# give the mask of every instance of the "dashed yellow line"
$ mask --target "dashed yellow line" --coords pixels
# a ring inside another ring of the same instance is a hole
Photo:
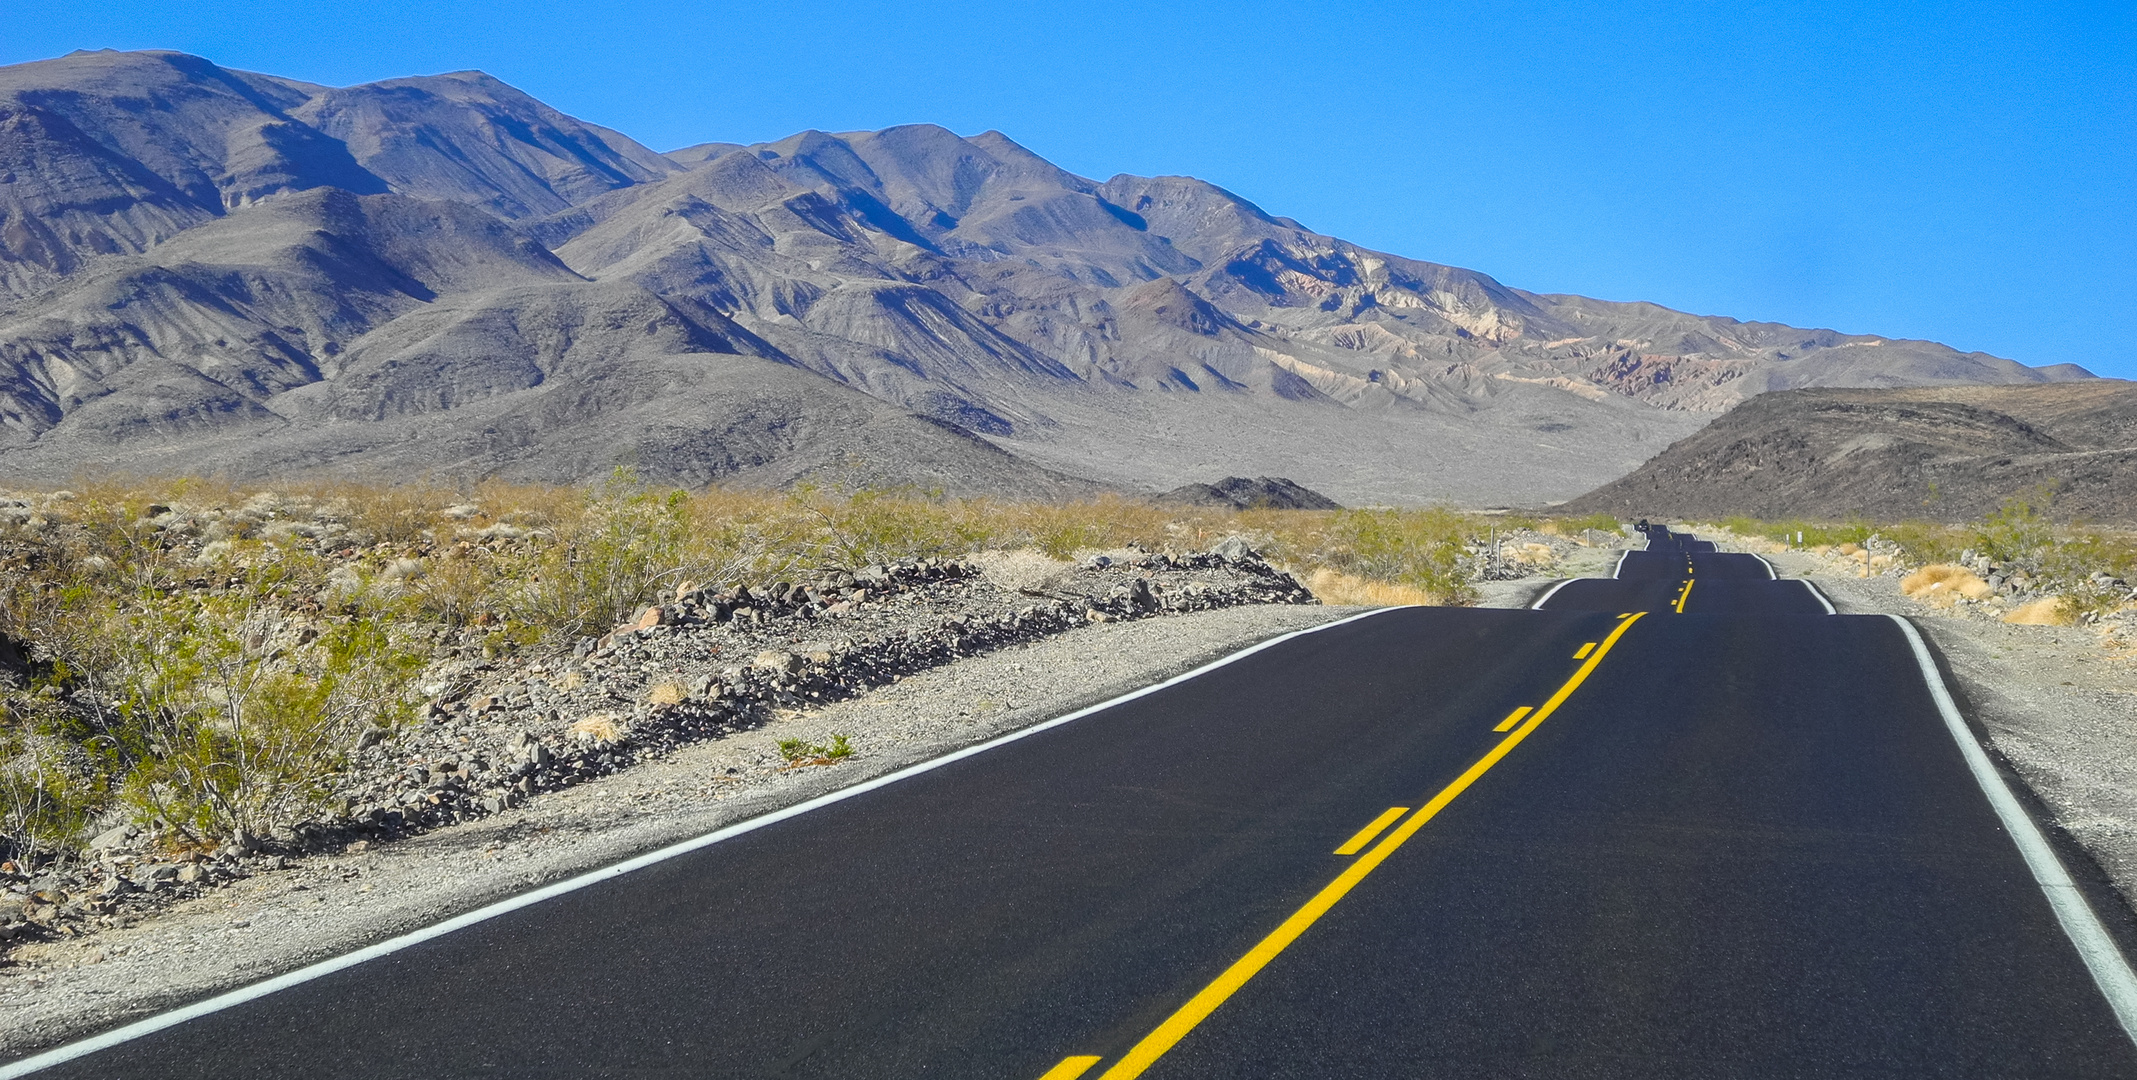
[[[1410,809],[1407,807],[1392,807],[1372,821],[1332,853],[1338,855],[1352,855],[1363,849],[1375,837]]]
[[[1521,721],[1523,717],[1533,711],[1532,707],[1522,706],[1515,709],[1492,730],[1496,732],[1505,732],[1510,730]]]
[[[1139,1076],[1233,995],[1443,809],[1506,756],[1573,694],[1625,633],[1645,612],[1629,613],[1562,686],[1486,754],[1354,862],[1309,901],[1135,1045],[1097,1080],[1130,1080]],[[1061,1072],[1082,1058],[1070,1058],[1041,1079],[1059,1080],[1080,1075],[1089,1065],[1078,1066],[1075,1072]]]
[[[1588,656],[1596,646],[1597,642],[1586,642],[1576,652],[1572,658],[1579,660],[1587,658]]]
[[[1076,1080],[1101,1060],[1101,1056],[1090,1055],[1086,1056],[1071,1056],[1066,1058],[1039,1078],[1039,1080]]]
[[[1687,579],[1673,606],[1676,613],[1683,613],[1685,605],[1694,584],[1694,579]]]

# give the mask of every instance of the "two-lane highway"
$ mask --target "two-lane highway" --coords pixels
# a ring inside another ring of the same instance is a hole
[[[1757,555],[1715,552],[1713,544],[1657,527],[1650,531],[1646,549],[1625,551],[1611,579],[1572,579],[1547,592],[1537,606],[1558,610],[1648,610],[1675,614],[1704,613],[1738,616],[1834,613],[1831,607],[1809,582],[1801,579],[1780,580],[1772,565]]]
[[[1288,1077],[2137,1076],[2137,1049],[2102,988],[2107,955],[2072,944],[2070,896],[2025,855],[1946,720],[1905,628],[1887,618],[1835,616],[1816,592],[1763,563],[1660,530],[1609,579],[1565,583],[1529,611],[1403,608],[1305,634],[1143,696],[867,791],[303,981],[49,1063],[50,1077],[443,1076]]]

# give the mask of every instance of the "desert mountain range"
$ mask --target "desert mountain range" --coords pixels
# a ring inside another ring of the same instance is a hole
[[[1618,477],[1751,394],[1782,388],[2041,383],[2086,376],[1938,345],[1685,314],[1657,306],[1522,292],[1478,272],[1364,250],[1191,177],[1073,176],[994,131],[966,137],[927,124],[658,153],[474,71],[333,88],[231,69],[182,53],[104,51],[0,68],[0,473],[58,480],[86,469],[255,476],[310,472],[577,481],[626,465],[673,482],[913,484],[960,493],[1065,496],[1108,488],[1156,492],[1221,476],[1285,476],[1346,503],[1531,503],[1568,498]]]

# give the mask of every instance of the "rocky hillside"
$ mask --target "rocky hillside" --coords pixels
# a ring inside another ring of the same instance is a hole
[[[1159,491],[1211,475],[1284,475],[1347,502],[1547,501],[1611,479],[1750,393],[1797,386],[2044,382],[2068,375],[1936,345],[1691,315],[1658,307],[1520,292],[1479,273],[1361,249],[1189,177],[1078,178],[993,131],[967,138],[927,125],[837,135],[811,131],[759,146],[710,143],[662,155],[473,71],[334,88],[228,69],[182,53],[100,51],[0,69],[0,470],[31,479],[96,467],[257,475],[298,471],[575,481],[627,463],[658,479],[912,484],[964,493],[1059,495],[1107,486]]]
[[[1334,510],[1342,507],[1333,500],[1285,478],[1260,477],[1255,478],[1227,477],[1213,484],[1189,484],[1158,496],[1157,502],[1230,509]]]
[[[1631,473],[1568,504],[1564,511],[1709,519],[1735,514],[1766,518],[1970,521],[1995,510],[2010,496],[2053,491],[2047,512],[2060,519],[2137,525],[2137,384],[2114,379],[2038,386],[1989,386],[1876,390],[1820,389],[1767,394],[1745,402]]]

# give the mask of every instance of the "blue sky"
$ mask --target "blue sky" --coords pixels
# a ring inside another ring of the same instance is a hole
[[[930,121],[966,134],[996,128],[1071,170],[1102,179],[1117,172],[1199,175],[1313,227],[1377,249],[1479,269],[1520,288],[1660,303],[1689,311],[1932,340],[2039,364],[2078,362],[2101,374],[2137,375],[2137,4],[1174,3],[984,4],[958,2],[768,4],[397,2],[40,3],[0,0],[0,63],[33,60],[80,48],[175,48],[238,67],[331,84],[479,67],[564,110],[664,150],[707,140],[757,142],[811,127],[837,131]]]

